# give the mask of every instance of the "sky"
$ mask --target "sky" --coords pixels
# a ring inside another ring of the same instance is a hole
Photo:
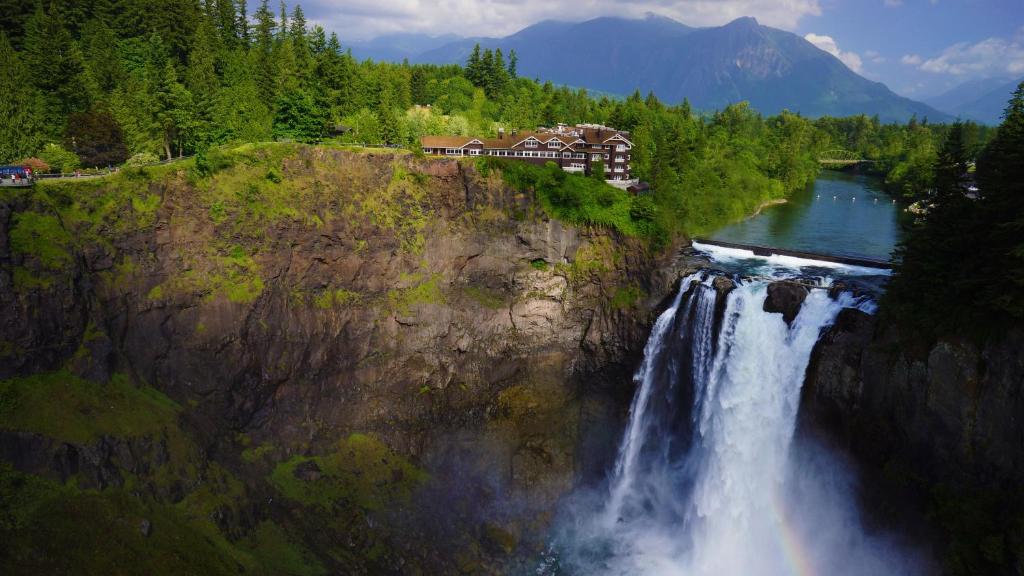
[[[994,77],[1024,78],[1024,0],[305,0],[300,3],[310,20],[338,33],[342,43],[365,40],[392,33],[454,34],[461,36],[505,36],[544,19],[580,21],[601,16],[641,17],[649,12],[667,16],[691,26],[719,26],[741,16],[754,16],[762,24],[794,32],[841,59],[854,71],[887,85],[899,94],[918,99],[933,97],[965,82]]]

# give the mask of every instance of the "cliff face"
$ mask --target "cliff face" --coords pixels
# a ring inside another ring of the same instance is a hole
[[[819,341],[808,370],[801,406],[801,427],[822,434],[849,450],[882,485],[879,506],[884,515],[908,507],[914,516],[924,510],[932,534],[941,542],[946,573],[1019,574],[1024,566],[1024,506],[1018,489],[1024,481],[1024,381],[1024,333],[1017,331],[983,346],[949,339],[928,345],[907,344],[915,340],[893,326],[879,325],[877,319],[855,310],[843,310],[835,325]]]
[[[601,470],[613,451],[631,390],[630,377],[655,309],[673,288],[683,264],[658,255],[636,240],[562,225],[539,214],[531,198],[454,161],[302,147],[247,147],[208,161],[206,171],[179,166],[146,173],[128,172],[106,181],[40,185],[32,194],[0,198],[0,380],[0,455],[21,484],[40,477],[69,486],[69,494],[48,484],[58,506],[76,506],[90,489],[113,525],[132,525],[132,537],[150,538],[140,549],[159,547],[153,536],[198,524],[221,546],[201,568],[211,573],[236,571],[369,573],[495,569],[512,556],[530,554],[557,498],[590,473]],[[52,569],[61,562],[47,556],[32,530],[44,518],[27,512],[14,550],[1,560],[11,568]],[[259,556],[259,539],[271,539],[295,557],[288,571]]]

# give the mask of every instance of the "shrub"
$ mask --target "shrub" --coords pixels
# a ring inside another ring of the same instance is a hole
[[[45,173],[49,172],[51,168],[49,164],[40,158],[34,157],[26,158],[18,162],[19,165],[27,166],[31,168],[34,173]]]
[[[159,158],[154,154],[150,152],[140,152],[130,157],[126,162],[126,166],[133,167],[137,167],[155,163],[159,161]]]
[[[53,171],[62,172],[72,172],[80,167],[80,162],[79,158],[75,153],[68,150],[58,144],[50,143],[45,146],[40,153],[39,157],[50,166]]]

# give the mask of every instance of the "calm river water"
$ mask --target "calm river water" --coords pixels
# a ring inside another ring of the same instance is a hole
[[[831,255],[888,259],[899,239],[899,206],[882,190],[880,181],[869,176],[832,171],[823,171],[813,186],[793,194],[787,203],[766,208],[761,214],[719,230],[709,237],[716,240],[797,250]]]

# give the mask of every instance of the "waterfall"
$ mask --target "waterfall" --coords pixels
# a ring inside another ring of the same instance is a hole
[[[788,325],[780,314],[763,311],[768,281],[742,281],[728,294],[724,315],[716,332],[717,291],[712,287],[713,276],[706,272],[684,278],[670,307],[656,320],[635,378],[637,387],[626,428],[607,488],[574,500],[556,538],[552,557],[538,570],[538,574],[675,575],[810,576],[816,574],[913,574],[921,571],[885,537],[863,533],[848,480],[840,465],[796,453],[792,447],[802,382],[815,343],[844,307],[858,307],[870,313],[874,305],[845,294],[833,299],[825,289],[811,289],[795,319]]]

